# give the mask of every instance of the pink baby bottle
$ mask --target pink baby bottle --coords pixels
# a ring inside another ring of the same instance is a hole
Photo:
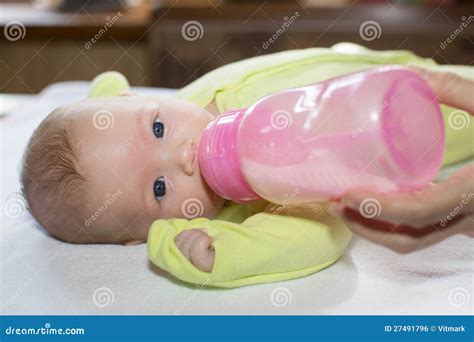
[[[286,90],[265,96],[248,108],[235,110],[223,113],[210,123],[203,133],[199,148],[199,163],[202,175],[212,190],[222,197],[237,202],[243,202],[263,198],[273,203],[282,204],[291,197],[292,203],[302,203],[336,198],[345,192],[355,189],[362,189],[380,192],[409,191],[425,186],[434,178],[442,162],[444,147],[444,125],[438,102],[432,90],[416,72],[397,66],[384,66],[306,86]]]

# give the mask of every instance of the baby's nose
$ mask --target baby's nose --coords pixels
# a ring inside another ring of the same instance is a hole
[[[184,172],[188,175],[193,175],[195,168],[195,163],[197,162],[196,157],[197,159],[196,145],[193,139],[190,138],[183,141],[179,147],[179,158],[180,164]]]

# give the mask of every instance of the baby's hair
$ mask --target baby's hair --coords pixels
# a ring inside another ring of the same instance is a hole
[[[80,201],[84,204],[86,179],[81,172],[77,160],[77,153],[74,146],[74,136],[72,128],[76,112],[71,105],[59,107],[47,116],[34,132],[29,141],[22,162],[21,178],[22,192],[28,204],[28,210],[37,221],[53,236],[64,241],[77,243],[92,242],[81,231],[83,205],[79,205]]]

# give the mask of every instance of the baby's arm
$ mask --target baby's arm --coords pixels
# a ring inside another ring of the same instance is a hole
[[[297,278],[316,272],[335,262],[343,252],[349,240],[351,234],[338,219],[326,214],[321,214],[318,220],[283,215],[276,215],[266,212],[261,212],[251,216],[241,223],[201,218],[190,220],[180,219],[156,220],[151,227],[148,238],[148,251],[151,261],[156,265],[182,280],[192,283],[221,287],[232,287]]]

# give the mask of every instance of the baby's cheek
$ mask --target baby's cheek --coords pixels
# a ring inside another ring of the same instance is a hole
[[[175,217],[179,217],[188,219],[192,219],[198,217],[210,217],[216,214],[216,209],[215,200],[212,198],[213,194],[208,192],[205,186],[199,181],[195,181],[193,184],[189,183],[183,188],[179,195],[175,197],[176,199],[173,204],[174,206]]]
[[[154,218],[147,219],[141,220],[132,224],[132,225],[129,230],[130,234],[134,237],[134,239],[141,241],[146,239],[148,235],[148,232],[151,225],[158,217]]]

